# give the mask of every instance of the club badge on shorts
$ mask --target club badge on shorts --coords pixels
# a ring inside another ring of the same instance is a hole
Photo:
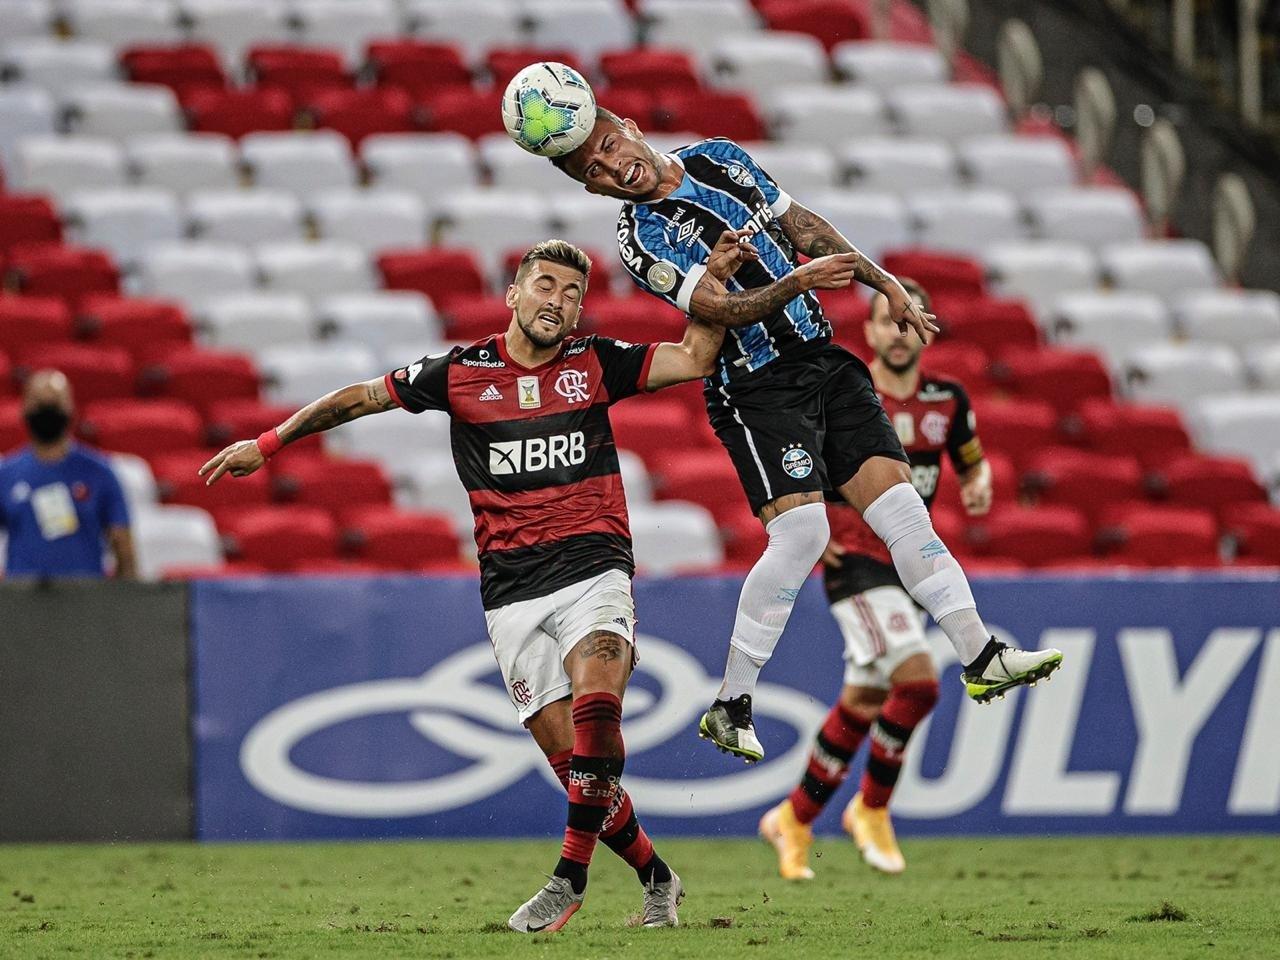
[[[813,458],[805,449],[797,444],[793,444],[784,450],[782,458],[782,466],[785,472],[794,479],[803,479],[809,476],[813,469]]]
[[[524,409],[535,409],[541,406],[539,381],[537,377],[526,376],[518,378],[517,385],[519,400],[519,408]]]

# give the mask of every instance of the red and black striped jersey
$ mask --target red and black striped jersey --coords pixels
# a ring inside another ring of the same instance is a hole
[[[923,375],[915,394],[905,399],[898,399],[878,392],[888,417],[910,459],[912,482],[927,506],[931,507],[936,494],[944,450],[957,472],[966,471],[982,461],[983,451],[977,435],[975,418],[966,392],[958,382]],[[828,595],[832,602],[876,586],[900,585],[889,553],[883,542],[850,505],[831,503],[828,512],[833,539],[847,550],[841,567],[824,571]]]
[[[610,569],[634,570],[626,504],[608,412],[609,405],[644,390],[656,344],[633,345],[598,336],[565,339],[556,357],[535,368],[522,367],[508,355],[502,334],[423,359],[386,374],[388,393],[407,411],[443,410],[451,416],[451,446],[457,472],[468,493],[475,520],[474,532],[480,562],[482,599],[486,609],[542,596]]]

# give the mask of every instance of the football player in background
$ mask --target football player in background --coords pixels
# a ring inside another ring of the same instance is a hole
[[[830,510],[832,537],[823,556],[825,587],[833,615],[845,640],[844,686],[817,736],[804,776],[790,795],[760,819],[760,835],[775,847],[783,879],[812,879],[809,857],[811,825],[844,780],[853,757],[865,738],[870,740],[870,753],[859,791],[843,812],[842,823],[869,865],[886,873],[901,873],[905,866],[887,809],[911,734],[931,711],[938,697],[938,678],[923,629],[922,615],[904,586],[881,540],[851,507],[832,504]],[[864,332],[875,357],[869,367],[874,386],[910,459],[912,483],[927,507],[933,505],[944,453],[959,475],[962,505],[971,517],[987,514],[992,502],[991,470],[984,458],[967,395],[960,383],[922,374],[919,363],[924,345],[914,333],[900,337],[884,297],[876,295]],[[926,292],[914,282],[902,277],[902,285],[925,312],[931,308]]]

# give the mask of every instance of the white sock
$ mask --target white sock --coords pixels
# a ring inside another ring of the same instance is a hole
[[[791,614],[797,594],[823,553],[830,536],[825,503],[809,503],[791,509],[775,517],[766,527],[769,538],[767,547],[744,581],[731,638],[724,679],[717,698],[728,699],[754,692],[760,671],[769,659]]]
[[[972,594],[962,569],[935,532],[925,504],[911,484],[904,482],[890,487],[864,511],[863,518],[888,547],[898,574],[909,594],[928,611],[948,637],[965,666],[976,659],[991,637],[977,613]]]

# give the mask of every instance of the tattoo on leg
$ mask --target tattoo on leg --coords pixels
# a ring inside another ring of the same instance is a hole
[[[590,659],[595,658],[605,663],[613,662],[622,658],[624,650],[624,642],[620,636],[614,633],[606,631],[600,631],[589,636],[580,643],[578,648],[579,656],[583,659]]]

